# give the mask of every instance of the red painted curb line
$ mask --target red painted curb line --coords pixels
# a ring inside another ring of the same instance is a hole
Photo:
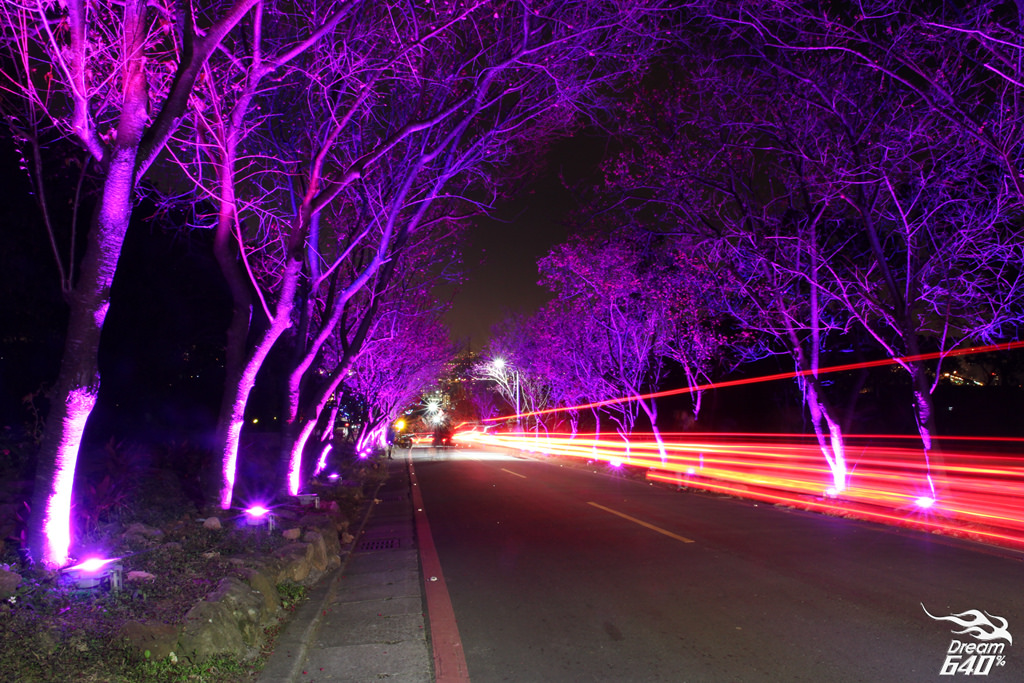
[[[408,465],[417,538],[424,582],[424,590],[429,618],[429,624],[434,661],[435,682],[440,683],[470,683],[469,675],[454,613],[436,549],[433,541],[413,465],[409,455]]]

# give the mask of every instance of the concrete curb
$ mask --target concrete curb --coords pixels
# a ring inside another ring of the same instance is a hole
[[[321,580],[312,590],[306,600],[287,623],[284,630],[279,636],[269,660],[258,678],[258,683],[290,683],[300,674],[308,653],[309,646],[318,630],[327,606],[336,594],[339,582],[374,510],[374,501],[385,480],[381,480],[374,490],[373,495],[369,497],[366,509],[349,549],[345,554],[340,566],[328,575],[327,580]]]

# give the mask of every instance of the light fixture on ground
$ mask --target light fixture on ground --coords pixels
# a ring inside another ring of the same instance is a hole
[[[269,531],[273,530],[275,526],[274,516],[269,509],[261,505],[255,505],[244,510],[243,514],[243,518],[247,526],[258,528],[265,528]]]
[[[295,496],[297,501],[300,506],[307,507],[311,506],[317,509],[320,507],[320,502],[319,495],[314,493],[308,493],[304,494],[299,494]]]
[[[78,564],[61,570],[61,581],[77,590],[88,591],[102,591],[119,592],[123,584],[123,566],[118,558],[107,559],[95,558],[90,558]]]

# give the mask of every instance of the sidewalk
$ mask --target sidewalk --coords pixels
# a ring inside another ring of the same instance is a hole
[[[432,651],[427,640],[419,556],[415,538],[409,473],[405,457],[387,461],[388,477],[378,491],[364,527],[351,554],[345,557],[341,568],[314,588],[279,638],[274,651],[259,679],[259,683],[294,683],[357,682],[384,680],[406,683],[430,683],[434,680]]]

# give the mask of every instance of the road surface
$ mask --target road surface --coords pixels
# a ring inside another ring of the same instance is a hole
[[[1024,680],[1024,566],[1021,554],[929,535],[699,493],[677,491],[612,473],[598,464],[588,470],[494,452],[460,449],[413,449],[413,464],[473,683],[496,681],[877,681]],[[980,620],[974,630],[991,641],[954,633]],[[958,614],[960,621],[936,620]]]

